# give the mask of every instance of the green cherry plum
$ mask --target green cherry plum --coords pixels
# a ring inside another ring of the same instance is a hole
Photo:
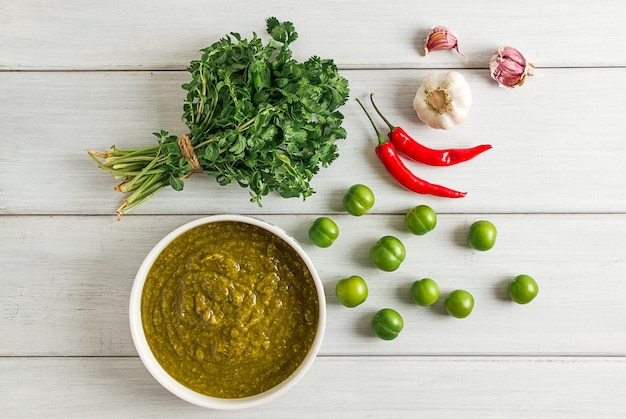
[[[404,245],[398,238],[391,236],[384,236],[373,245],[370,250],[370,258],[374,265],[384,271],[389,272],[397,270],[406,257],[406,250]]]
[[[538,294],[538,285],[534,278],[528,275],[523,274],[515,277],[508,285],[508,292],[511,299],[518,304],[526,304],[532,301]]]
[[[467,291],[463,290],[453,290],[448,296],[445,301],[445,307],[448,314],[456,318],[464,318],[470,315],[473,309],[474,305],[474,299],[472,295]]]
[[[355,184],[349,188],[343,198],[343,208],[350,214],[356,216],[361,216],[368,212],[373,206],[375,202],[375,197],[373,191],[365,185],[361,184]]]
[[[405,217],[405,223],[408,230],[415,235],[423,235],[433,230],[437,223],[437,217],[435,211],[430,207],[426,205],[418,205],[408,212]]]
[[[371,324],[371,328],[375,335],[381,339],[386,340],[392,340],[396,338],[403,329],[404,324],[402,316],[396,311],[390,308],[384,308],[377,312],[373,318]]]
[[[473,223],[470,227],[467,239],[468,245],[475,250],[484,251],[490,250],[495,245],[497,233],[497,230],[494,224],[487,220],[480,220]]]
[[[339,229],[336,223],[331,219],[327,217],[318,217],[313,223],[308,232],[309,237],[313,243],[320,247],[325,248],[330,247],[338,237],[339,233]]]
[[[421,306],[429,306],[435,303],[439,299],[440,295],[440,289],[437,283],[433,279],[429,278],[424,278],[414,282],[411,287],[411,294],[414,302]]]
[[[337,282],[335,289],[336,296],[339,302],[343,305],[350,308],[355,307],[363,303],[367,299],[368,293],[368,289],[366,281],[360,276],[353,275],[342,279]]]

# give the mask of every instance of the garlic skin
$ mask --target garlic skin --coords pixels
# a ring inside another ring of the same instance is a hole
[[[431,51],[455,49],[460,54],[458,43],[458,38],[455,32],[443,26],[434,26],[430,31],[426,38],[424,45],[425,56],[427,56]]]
[[[419,119],[432,128],[448,130],[454,127],[463,121],[467,116],[473,102],[473,98],[470,87],[462,74],[455,71],[432,73],[427,76],[417,91],[413,101],[413,107]]]
[[[508,46],[504,46],[497,49],[494,54],[490,59],[489,66],[492,78],[497,81],[500,86],[511,88],[522,86],[525,81],[526,77],[534,75],[534,65],[526,61],[525,57],[516,49]]]

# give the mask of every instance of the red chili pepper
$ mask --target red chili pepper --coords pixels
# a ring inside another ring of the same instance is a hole
[[[493,147],[487,144],[481,145],[475,147],[462,149],[434,149],[424,146],[408,135],[404,129],[392,125],[379,110],[374,102],[372,93],[370,97],[371,102],[379,116],[384,120],[390,130],[388,135],[391,142],[395,145],[396,149],[410,159],[422,163],[434,166],[448,166],[460,163],[469,160],[486,151]]]
[[[387,170],[396,180],[406,188],[412,191],[423,194],[430,194],[443,197],[456,198],[460,198],[465,196],[467,192],[461,192],[439,185],[430,183],[414,175],[406,166],[399,157],[393,143],[389,142],[382,142],[376,149],[376,154]]]
[[[355,98],[367,116],[373,127],[377,135],[379,143],[375,151],[377,156],[389,173],[403,186],[411,191],[423,194],[430,194],[443,197],[456,198],[460,198],[465,196],[467,192],[461,192],[439,185],[430,183],[414,175],[406,166],[398,155],[394,144],[385,140],[376,127],[372,119],[359,99]]]

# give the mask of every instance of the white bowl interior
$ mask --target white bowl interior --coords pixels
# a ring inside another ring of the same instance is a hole
[[[312,262],[295,239],[288,234],[281,228],[255,218],[238,215],[216,215],[201,218],[183,225],[173,231],[163,238],[148,254],[137,272],[131,292],[129,310],[130,329],[133,341],[140,358],[152,376],[164,387],[169,391],[180,398],[196,405],[210,408],[231,410],[249,408],[270,401],[283,394],[297,383],[311,366],[321,346],[325,329],[326,319],[326,311],[324,289],[318,274]],[[169,375],[161,366],[154,356],[148,344],[144,331],[141,316],[141,301],[144,284],[148,273],[153,263],[166,246],[183,233],[198,226],[210,223],[224,221],[231,221],[244,223],[260,227],[278,236],[292,247],[304,261],[312,276],[316,287],[319,304],[319,320],[316,334],[311,347],[303,361],[290,377],[274,387],[262,393],[252,396],[234,399],[225,399],[208,396],[194,391],[181,384]]]

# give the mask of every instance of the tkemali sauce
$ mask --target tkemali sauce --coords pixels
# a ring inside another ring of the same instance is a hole
[[[319,318],[319,303],[313,279],[305,263],[291,246],[265,229],[246,223],[224,221],[205,224],[187,231],[168,245],[157,258],[148,274],[142,294],[141,311],[143,327],[150,348],[161,366],[181,384],[199,393],[220,398],[240,398],[261,393],[284,381],[302,362],[313,342]]]

